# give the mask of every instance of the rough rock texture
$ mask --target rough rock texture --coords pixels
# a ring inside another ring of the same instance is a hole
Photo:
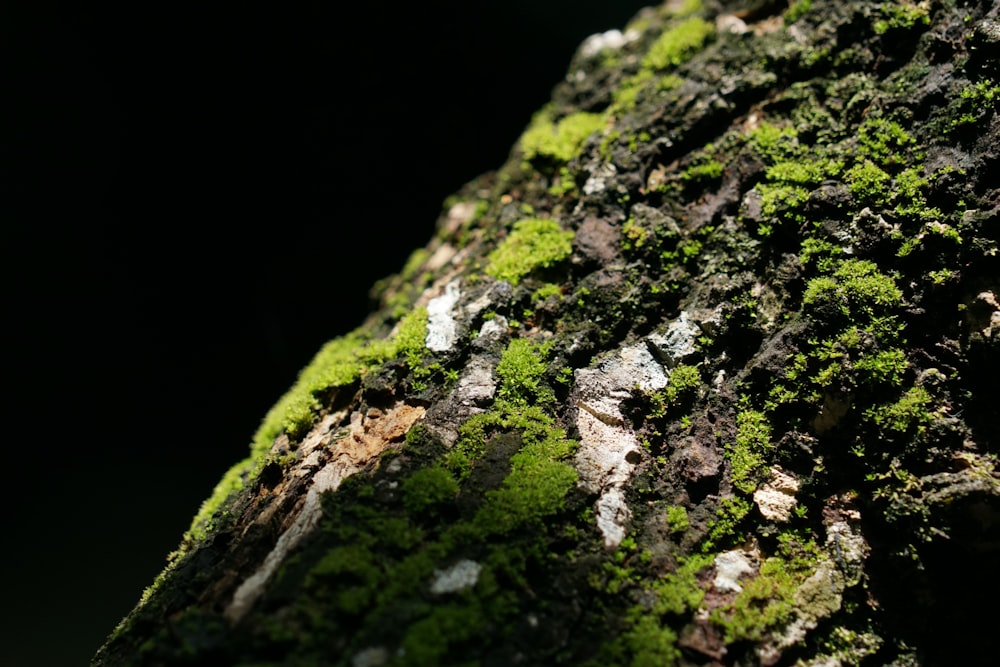
[[[472,182],[448,202],[436,238],[376,290],[382,306],[355,332],[326,346],[265,420],[248,459],[236,465],[205,504],[168,567],[95,657],[97,665],[892,665],[990,664],[997,648],[990,609],[1000,597],[1000,484],[994,383],[1000,370],[1000,163],[1000,20],[996,3],[955,0],[757,2],[752,9],[690,0],[644,10],[628,26],[588,39],[502,169]]]

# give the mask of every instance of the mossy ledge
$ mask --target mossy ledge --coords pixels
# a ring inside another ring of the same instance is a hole
[[[1000,594],[993,568],[1000,543],[1000,431],[991,398],[1000,369],[1000,189],[995,178],[1000,152],[1000,25],[990,2],[950,0],[884,2],[813,0],[743,5],[687,0],[642,10],[627,27],[585,41],[548,104],[530,123],[505,165],[471,182],[447,201],[434,239],[372,291],[380,305],[356,331],[325,346],[266,417],[248,453],[218,484],[163,572],[94,658],[95,665],[768,665],[989,664],[998,651],[986,609]]]

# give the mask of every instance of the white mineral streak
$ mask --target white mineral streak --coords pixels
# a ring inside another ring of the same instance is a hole
[[[445,570],[435,570],[435,578],[431,585],[430,590],[432,594],[453,593],[470,588],[476,584],[482,568],[480,564],[464,558]]]
[[[753,565],[745,552],[736,550],[719,553],[714,560],[716,573],[713,583],[714,588],[720,592],[739,592],[743,589],[738,582],[741,577],[755,573]]]
[[[753,499],[762,515],[769,520],[781,522],[786,522],[790,520],[792,512],[798,503],[795,496],[799,489],[799,484],[798,480],[777,467],[772,467],[769,481],[756,490],[753,495]]]
[[[387,448],[390,443],[401,438],[415,421],[424,415],[424,409],[398,403],[385,413],[373,408],[365,414],[354,412],[351,416],[350,430],[342,437],[336,440],[330,432],[335,423],[330,417],[321,422],[303,441],[302,449],[309,452],[298,469],[290,473],[296,476],[307,461],[316,467],[316,460],[311,457],[312,450],[318,451],[322,447],[331,447],[330,460],[324,467],[314,474],[301,509],[291,526],[284,531],[259,568],[238,587],[224,613],[225,617],[234,624],[244,617],[262,593],[271,576],[288,555],[317,525],[322,515],[320,499],[322,493],[336,490],[344,479],[357,472],[369,461]],[[345,413],[341,412],[336,414],[342,419]]]
[[[628,480],[635,466],[640,456],[639,442],[627,427],[619,405],[636,388],[646,391],[664,388],[668,379],[662,367],[653,357],[644,344],[624,348],[591,368],[579,369],[575,372],[575,387],[578,408],[576,422],[581,442],[574,461],[580,476],[580,484],[588,493],[601,493],[596,505],[596,523],[604,537],[605,545],[611,548],[618,546],[625,535],[625,526],[631,514],[625,501],[622,485]]]
[[[448,283],[443,294],[430,300],[427,305],[428,321],[425,342],[428,349],[435,352],[442,352],[451,350],[458,338],[455,314],[452,312],[460,297],[460,291],[458,281],[456,280]]]

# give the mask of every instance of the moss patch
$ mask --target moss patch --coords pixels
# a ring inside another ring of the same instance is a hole
[[[563,230],[557,222],[550,219],[530,218],[516,222],[508,237],[487,258],[486,273],[499,280],[505,280],[516,285],[525,277],[537,269],[550,267],[568,258],[572,251],[573,232]]]

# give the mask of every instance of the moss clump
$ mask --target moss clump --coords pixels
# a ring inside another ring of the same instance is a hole
[[[666,519],[667,525],[671,532],[677,533],[686,531],[690,526],[688,515],[686,509],[682,506],[669,506],[666,512]]]
[[[764,560],[756,577],[741,582],[742,590],[732,602],[714,610],[709,619],[723,630],[723,637],[726,644],[746,640],[759,641],[767,631],[781,626],[790,620],[796,607],[795,594],[802,582],[813,574],[819,554],[818,547],[810,540],[801,540],[791,534],[784,534],[779,537],[779,548],[775,555]]]
[[[738,489],[747,493],[752,493],[757,485],[758,478],[766,467],[766,456],[774,449],[771,440],[771,427],[764,413],[756,410],[744,410],[737,415],[737,434],[734,442],[726,448],[727,458],[730,462],[732,483]]]
[[[841,261],[831,276],[822,276],[812,279],[808,284],[803,297],[803,305],[812,312],[834,310],[849,320],[860,318],[871,320],[877,317],[887,309],[897,307],[902,304],[902,293],[895,283],[894,279],[880,272],[876,264],[866,260],[849,259]]]
[[[417,515],[422,513],[431,508],[454,499],[458,495],[459,487],[457,482],[449,471],[441,467],[434,466],[419,470],[414,473],[403,482],[402,489],[404,506],[410,514]]]
[[[874,406],[867,411],[865,416],[879,426],[899,434],[922,431],[932,420],[932,416],[927,407],[932,403],[932,399],[927,390],[920,386],[915,386],[906,391],[896,402],[886,405]]]
[[[515,224],[509,236],[488,256],[487,274],[499,280],[505,280],[516,286],[525,276],[537,269],[550,267],[568,258],[572,251],[573,232],[563,230],[557,222],[550,219],[530,218],[519,221]]]
[[[657,70],[663,70],[676,67],[686,62],[697,53],[714,33],[714,24],[698,17],[693,17],[684,20],[660,36],[647,53],[642,63],[642,67]]]
[[[872,27],[876,34],[882,35],[892,30],[908,30],[919,24],[925,26],[930,24],[929,9],[929,2],[898,2],[896,3],[879,3],[878,8],[878,17],[874,22]]]
[[[503,381],[497,395],[501,401],[514,405],[545,404],[551,403],[554,399],[551,389],[543,383],[542,377],[547,369],[545,361],[553,346],[553,341],[538,343],[530,339],[521,338],[512,340],[496,368],[496,374]]]
[[[550,109],[544,109],[535,116],[528,128],[521,136],[520,143],[525,160],[532,161],[539,157],[548,159],[558,163],[567,163],[578,155],[586,139],[593,133],[603,128],[607,123],[607,117],[603,114],[584,112],[577,112],[566,116],[557,122],[552,122]]]

